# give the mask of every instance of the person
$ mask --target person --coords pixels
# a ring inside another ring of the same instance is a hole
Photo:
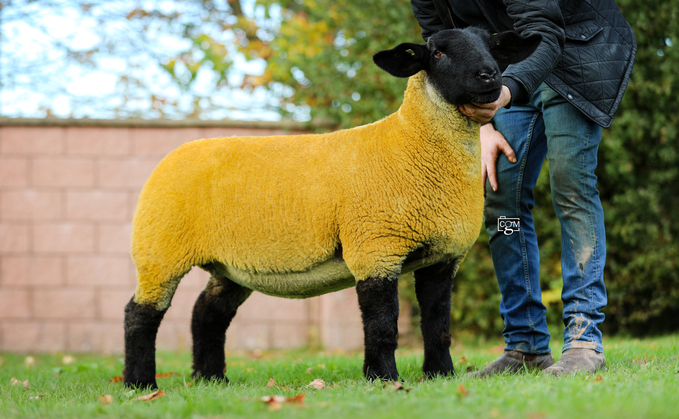
[[[628,82],[636,51],[635,35],[613,0],[503,0],[410,0],[425,40],[436,31],[477,25],[496,33],[512,29],[523,35],[542,34],[541,44],[527,60],[502,68],[503,90],[497,101],[487,104],[467,104],[460,107],[460,112],[481,124],[482,172],[486,194],[485,221],[494,266],[501,293],[500,313],[505,325],[503,333],[506,344],[504,354],[474,375],[480,376],[521,371],[524,367],[542,369],[544,374],[559,375],[581,371],[592,372],[606,367],[600,325],[605,317],[601,311],[607,301],[603,275],[606,253],[603,210],[596,185],[597,152],[604,128],[610,126]],[[546,322],[546,309],[541,300],[539,251],[531,210],[534,205],[533,190],[545,158],[549,159],[549,176],[554,208],[561,227],[564,340],[562,355],[555,364],[549,347],[550,337]]]

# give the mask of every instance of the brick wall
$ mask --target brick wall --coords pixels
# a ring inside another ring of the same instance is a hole
[[[284,134],[285,130],[270,124],[222,126],[152,126],[130,125],[107,126],[92,120],[88,126],[76,121],[58,121],[51,127],[48,121],[6,121],[0,121],[0,351],[85,351],[120,353],[123,349],[123,307],[132,296],[135,284],[135,271],[129,255],[130,226],[138,194],[147,177],[164,155],[186,141],[219,136]],[[254,293],[240,309],[227,334],[227,348],[239,349],[298,347],[313,343],[332,348],[358,348],[362,346],[361,322],[354,289],[306,300],[285,300]],[[189,349],[191,344],[189,324],[192,306],[207,279],[206,273],[195,267],[182,281],[159,331],[157,347],[165,349]]]

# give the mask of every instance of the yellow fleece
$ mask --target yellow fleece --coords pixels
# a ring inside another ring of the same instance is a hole
[[[186,143],[164,158],[149,178],[141,193],[133,222],[132,255],[139,275],[135,301],[166,309],[179,280],[193,265],[216,270],[246,287],[274,295],[300,298],[344,288],[369,277],[399,276],[406,254],[419,247],[427,247],[428,264],[446,257],[463,256],[479,235],[483,214],[483,193],[481,180],[479,126],[461,115],[456,108],[441,100],[422,72],[410,78],[400,111],[376,123],[328,134],[204,139]]]

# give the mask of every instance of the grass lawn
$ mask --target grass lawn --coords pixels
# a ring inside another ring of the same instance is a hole
[[[133,399],[151,392],[129,390],[110,380],[120,375],[123,366],[121,357],[109,356],[54,354],[50,355],[0,354],[0,418],[38,417],[51,419],[81,417],[198,418],[226,417],[269,418],[456,418],[567,418],[571,419],[679,417],[679,334],[642,340],[611,338],[605,341],[608,370],[600,373],[555,379],[531,373],[480,380],[468,378],[464,374],[468,367],[482,367],[501,353],[501,341],[485,344],[455,344],[451,351],[459,376],[420,382],[422,350],[399,349],[396,356],[404,388],[396,391],[392,383],[369,383],[361,377],[362,353],[289,351],[227,354],[227,374],[231,381],[228,385],[216,383],[190,383],[190,353],[158,353],[158,373],[177,373],[157,381],[164,395],[152,401],[137,401]],[[265,403],[260,398],[275,395],[298,399],[280,403]],[[324,381],[326,388],[317,390],[306,386],[316,378]],[[266,387],[272,377],[277,385]],[[554,353],[560,353],[560,348],[554,347]]]

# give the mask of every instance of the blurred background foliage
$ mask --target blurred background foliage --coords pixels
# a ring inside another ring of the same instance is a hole
[[[246,116],[257,119],[263,109],[274,109],[283,116],[304,120],[320,120],[340,128],[373,122],[397,110],[407,81],[388,76],[373,65],[371,57],[376,52],[403,42],[423,42],[408,0],[346,0],[340,3],[322,0],[175,0],[162,7],[153,2],[104,2],[73,0],[82,13],[94,15],[108,4],[117,4],[116,13],[108,14],[134,30],[119,30],[119,36],[100,32],[98,40],[81,49],[64,41],[56,45],[64,51],[61,60],[93,68],[102,67],[98,56],[107,52],[129,61],[137,55],[129,51],[148,51],[159,71],[150,82],[135,70],[121,73],[115,94],[129,97],[110,106],[118,106],[116,116],[211,118],[213,109],[226,106],[212,99],[220,91],[266,94],[266,98]],[[606,215],[608,259],[605,274],[609,295],[604,331],[637,334],[659,333],[679,329],[679,277],[676,266],[679,253],[677,215],[679,208],[679,142],[677,135],[679,112],[679,44],[679,3],[655,0],[617,0],[636,33],[639,51],[628,89],[613,126],[605,131],[599,154],[599,187]],[[452,316],[454,330],[481,336],[497,336],[503,327],[498,311],[500,297],[487,244],[487,235],[483,232],[457,275]],[[561,304],[560,229],[552,208],[546,162],[536,188],[535,223],[541,250],[541,279],[550,327],[561,329]],[[3,1],[3,18],[20,19],[21,5],[59,8],[59,2],[45,0]],[[11,73],[6,53],[3,57],[3,89],[21,84],[21,68]],[[414,303],[414,322],[418,317],[411,283],[403,280],[401,286],[402,299]],[[44,106],[45,115],[56,114],[49,104]],[[159,39],[173,47],[157,48]],[[243,63],[260,63],[245,71]],[[132,59],[130,69],[144,66]],[[136,107],[125,110],[128,103],[137,103]],[[96,18],[105,22],[105,13]]]

